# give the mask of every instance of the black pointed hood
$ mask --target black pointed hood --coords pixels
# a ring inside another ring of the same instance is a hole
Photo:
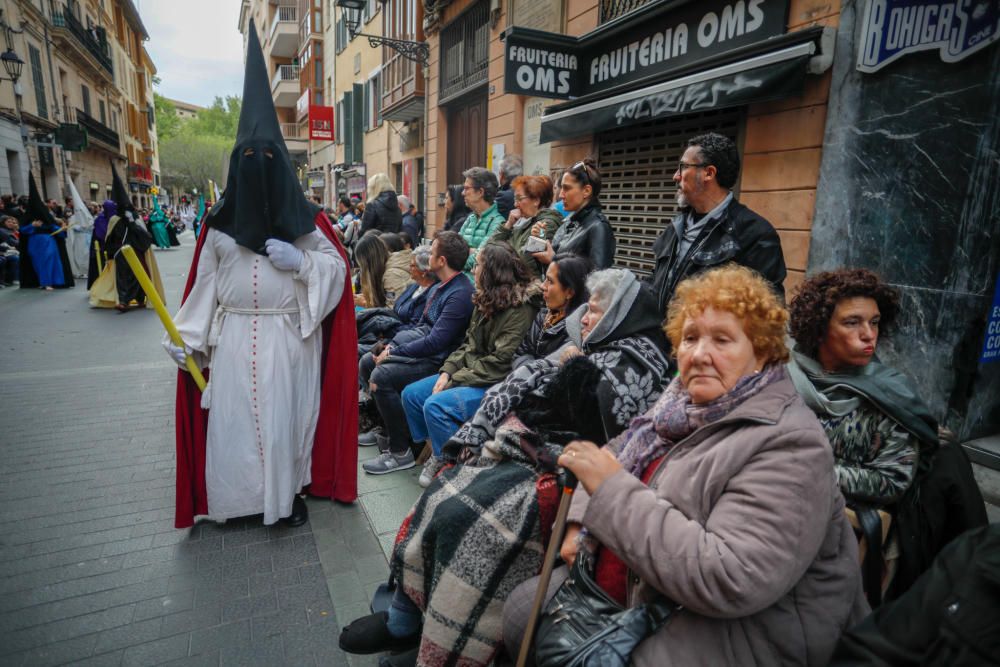
[[[291,242],[315,229],[315,218],[320,209],[307,200],[297,178],[285,145],[271,95],[270,81],[254,23],[251,18],[248,30],[248,42],[242,106],[236,141],[231,155],[225,192],[209,213],[206,224],[232,237],[236,243],[263,255],[265,242],[269,237]]]
[[[59,226],[52,213],[43,200],[38,190],[33,174],[29,170],[29,192],[27,204],[22,214],[22,220],[21,224],[30,224],[36,220],[40,220],[46,225]]]
[[[113,162],[110,162],[112,174],[112,190],[111,199],[117,204],[117,215],[123,215],[127,212],[131,212],[135,218],[135,209],[132,203],[127,190],[116,169]]]

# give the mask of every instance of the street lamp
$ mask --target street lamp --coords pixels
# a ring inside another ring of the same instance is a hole
[[[361,12],[367,4],[367,0],[336,0],[335,5],[341,8],[351,38],[356,36],[367,37],[370,47],[374,48],[383,45],[396,51],[406,58],[423,66],[427,66],[430,55],[430,50],[427,43],[407,40],[402,40],[359,33]]]
[[[2,60],[3,66],[9,78],[16,87],[21,74],[24,63],[13,50],[12,48],[8,48],[4,53],[0,54],[0,60]]]

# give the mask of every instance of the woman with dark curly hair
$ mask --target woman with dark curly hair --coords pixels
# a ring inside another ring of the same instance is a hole
[[[820,273],[804,282],[790,305],[790,332],[797,345],[788,369],[797,389],[822,424],[833,449],[836,477],[850,508],[858,511],[885,510],[888,516],[915,479],[920,458],[927,462],[938,445],[937,424],[908,378],[901,373],[880,363],[874,356],[880,335],[891,329],[899,312],[899,294],[871,271],[863,269],[846,269]],[[886,535],[879,529],[864,531],[885,546],[871,549],[876,556],[880,551],[886,563],[866,564],[865,588],[870,600],[876,601],[891,582],[900,555],[895,530]]]
[[[462,345],[446,359],[439,373],[408,385],[401,394],[411,434],[415,441],[429,440],[433,452],[420,476],[420,484],[426,487],[441,468],[442,446],[477,409],[488,387],[504,379],[511,370],[514,355],[541,304],[540,289],[524,263],[509,244],[502,242],[489,242],[483,248],[474,271],[476,290],[473,299],[475,308]]]

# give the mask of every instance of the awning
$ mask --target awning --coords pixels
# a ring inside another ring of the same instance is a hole
[[[816,50],[816,45],[810,41],[627,92],[607,98],[590,101],[574,106],[561,105],[558,109],[544,115],[541,121],[540,143],[544,143],[559,139],[584,135],[646,121],[677,115],[749,104],[799,94],[802,90],[809,60]]]

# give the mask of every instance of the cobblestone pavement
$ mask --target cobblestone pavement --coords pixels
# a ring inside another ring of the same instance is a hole
[[[337,647],[338,625],[366,612],[371,593],[387,574],[386,554],[396,527],[418,492],[414,471],[361,481],[362,499],[351,507],[310,500],[311,521],[301,528],[263,527],[258,517],[179,530],[173,528],[174,463],[173,406],[175,368],[158,345],[162,330],[153,311],[117,312],[88,309],[84,288],[66,291],[0,290],[0,403],[4,406],[0,440],[0,665],[376,665],[374,657],[345,656]],[[171,311],[177,307],[194,240],[187,234],[185,248],[157,253]]]

